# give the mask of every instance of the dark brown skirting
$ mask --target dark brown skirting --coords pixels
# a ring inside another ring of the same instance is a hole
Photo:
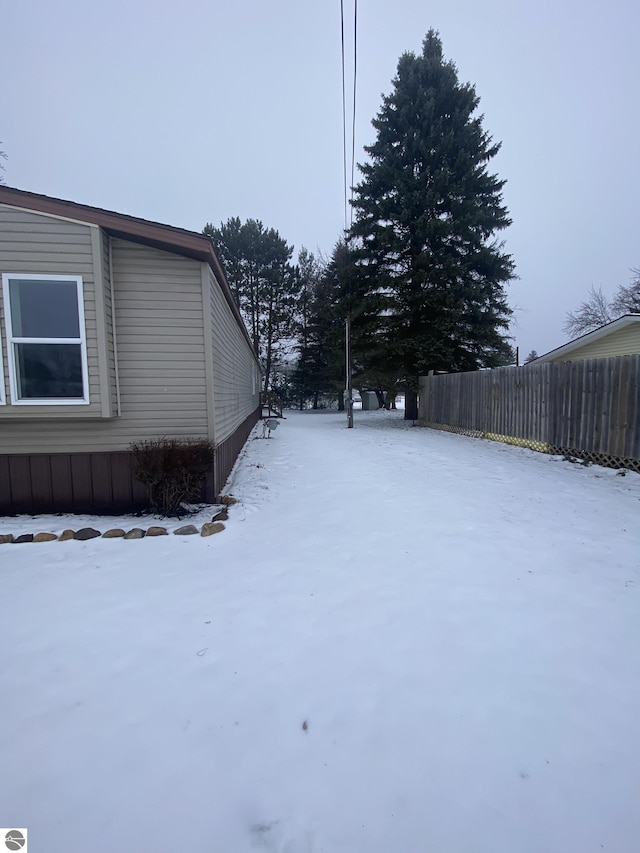
[[[128,451],[116,452],[62,454],[0,454],[0,515],[31,514],[49,512],[78,512],[109,513],[141,510],[148,507],[145,490],[133,475],[133,454]],[[216,447],[213,467],[203,492],[202,500],[213,503],[221,491],[237,457],[260,414],[259,408],[238,427],[234,433]]]
[[[216,498],[223,490],[224,485],[238,456],[244,445],[252,429],[262,415],[259,407],[238,427],[234,433],[216,447],[214,463],[214,492],[207,492],[207,501],[214,502]]]

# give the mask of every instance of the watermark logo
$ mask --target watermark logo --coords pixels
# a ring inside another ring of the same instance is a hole
[[[0,828],[0,851],[20,851],[20,853],[28,853],[27,848],[27,828],[22,828],[16,829]]]

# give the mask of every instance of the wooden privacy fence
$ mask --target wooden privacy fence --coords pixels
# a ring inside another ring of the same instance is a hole
[[[420,379],[419,421],[421,425],[505,441],[550,453],[565,454],[615,467],[626,467],[640,472],[640,354],[616,357],[556,363],[534,364],[454,374],[429,375]]]

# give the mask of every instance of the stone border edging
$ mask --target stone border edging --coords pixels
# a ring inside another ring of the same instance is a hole
[[[168,535],[168,531],[164,526],[153,525],[146,529],[135,527],[128,531],[121,528],[110,528],[103,533],[92,527],[83,527],[76,531],[68,528],[57,534],[49,532],[29,533],[21,534],[16,537],[12,534],[0,534],[0,544],[21,544],[25,543],[74,540],[85,541],[96,538],[115,539],[138,539]],[[214,515],[211,521],[203,524],[200,530],[193,524],[184,525],[174,530],[173,535],[185,536],[199,534],[202,538],[221,532],[226,528],[224,523],[229,517],[228,513],[229,507],[237,503],[235,498],[226,495],[219,498],[219,502],[224,507]]]

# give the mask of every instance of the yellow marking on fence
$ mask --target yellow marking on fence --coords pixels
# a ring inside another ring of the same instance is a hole
[[[640,460],[628,458],[623,458],[592,451],[583,451],[571,448],[554,446],[544,442],[462,428],[445,424],[438,424],[430,422],[420,421],[420,426],[470,437],[481,438],[521,447],[552,455],[569,457],[573,460],[580,460],[586,463],[598,464],[604,467],[627,470],[640,473]]]
[[[505,443],[511,445],[523,447],[535,450],[539,452],[552,453],[551,447],[548,443],[540,441],[490,433],[483,433],[482,437],[489,440]]]

